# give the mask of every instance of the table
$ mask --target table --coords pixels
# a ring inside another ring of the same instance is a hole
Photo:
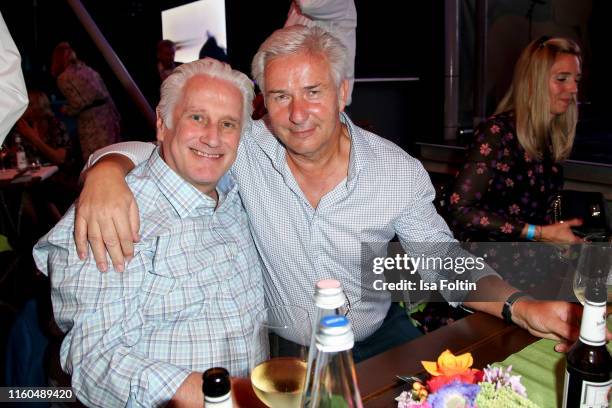
[[[0,170],[0,185],[11,184],[21,184],[36,180],[45,180],[54,174],[58,171],[58,166],[53,165],[49,166],[43,166],[37,169],[29,169],[17,176],[20,172],[16,169],[13,168],[4,170]]]
[[[36,169],[29,169],[21,172],[14,168],[4,170],[0,170],[0,234],[8,236],[19,237],[21,234],[21,217],[23,209],[23,202],[24,192],[38,183],[49,178],[59,170],[58,166],[52,165],[48,166],[42,166]]]
[[[396,379],[396,375],[416,375],[424,372],[420,360],[435,361],[441,352],[448,349],[455,354],[469,352],[473,354],[475,368],[481,368],[490,363],[503,360],[510,355],[517,352],[539,339],[524,330],[485,313],[477,312],[460,320],[417,339],[399,346],[358,364],[356,368],[362,399],[366,408],[395,408],[397,404],[394,399],[404,388],[404,383]]]

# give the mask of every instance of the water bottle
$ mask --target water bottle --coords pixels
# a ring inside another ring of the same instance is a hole
[[[344,316],[330,315],[322,318],[315,334],[315,347],[316,353],[312,363],[313,367],[313,372],[312,382],[309,389],[305,389],[302,407],[317,408],[331,408],[340,406],[344,407],[359,408],[363,407],[355,373],[354,363],[351,351],[354,345],[354,335],[348,318]]]
[[[15,136],[14,140],[15,142],[15,148],[16,166],[19,171],[25,170],[28,166],[28,162],[25,150],[21,143],[21,139],[19,136]]]
[[[334,279],[319,280],[315,286],[314,299],[316,310],[313,322],[312,334],[307,364],[307,372],[303,389],[301,405],[303,406],[310,394],[314,367],[313,362],[317,351],[315,336],[318,325],[322,318],[329,315],[339,315],[344,316],[349,312],[345,306],[346,302],[346,298],[341,285],[339,281]]]

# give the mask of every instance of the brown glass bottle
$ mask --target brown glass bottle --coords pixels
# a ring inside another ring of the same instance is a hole
[[[606,347],[606,307],[607,293],[603,285],[592,285],[586,287],[586,297],[581,324],[579,341],[574,344],[567,355],[563,400],[563,408],[608,408],[612,383],[612,358]]]

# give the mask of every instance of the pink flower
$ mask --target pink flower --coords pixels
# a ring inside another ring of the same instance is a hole
[[[505,180],[506,186],[511,187],[515,186],[514,185],[514,183],[512,179],[508,178]]]
[[[492,125],[490,129],[491,133],[495,134],[499,133],[500,129],[501,128],[497,125]]]
[[[488,143],[482,143],[480,147],[480,153],[484,156],[488,156],[492,150],[489,146]]]
[[[520,212],[520,207],[516,204],[512,204],[509,208],[509,210],[510,214],[514,215],[518,215]]]
[[[460,195],[457,193],[453,193],[450,198],[450,200],[451,204],[455,204],[459,202],[460,198]]]
[[[488,217],[484,216],[480,218],[480,224],[484,226],[488,225],[489,223]]]
[[[503,233],[510,234],[513,230],[513,226],[509,223],[505,223],[501,228],[501,230]]]
[[[503,172],[508,172],[510,168],[507,163],[498,163],[496,167],[497,167],[497,169],[502,171]]]

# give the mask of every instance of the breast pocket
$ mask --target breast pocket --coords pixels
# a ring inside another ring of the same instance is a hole
[[[205,247],[180,241],[170,246],[159,245],[158,248],[164,248],[156,253],[150,270],[145,281],[145,289],[150,295],[146,297],[150,300],[146,306],[145,312],[148,317],[171,321],[196,320],[204,316],[221,284],[229,278],[233,269],[232,261],[222,243],[211,244]]]

